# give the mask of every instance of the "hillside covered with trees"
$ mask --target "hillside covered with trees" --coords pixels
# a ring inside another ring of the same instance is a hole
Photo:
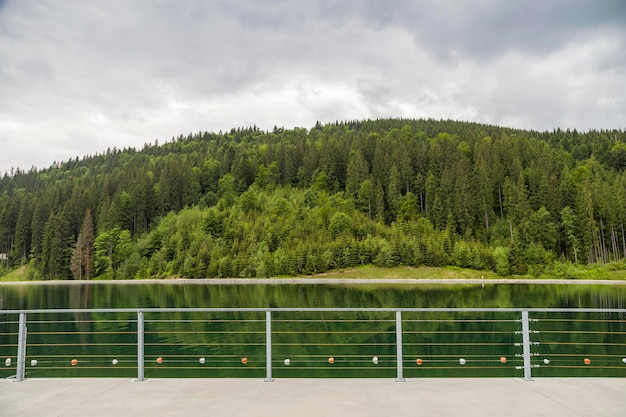
[[[54,164],[48,169],[6,172],[0,180],[0,275],[25,266],[30,279],[123,279],[178,276],[193,278],[222,277],[263,277],[310,274],[367,264],[382,266],[455,266],[495,271],[501,275],[559,273],[570,264],[613,264],[617,268],[626,268],[626,135],[624,131],[571,131],[533,132],[455,121],[385,119],[317,125],[310,130],[276,128],[268,133],[252,127],[217,133],[202,132],[178,137],[164,144],[147,144],[141,149],[110,149],[103,153]]]

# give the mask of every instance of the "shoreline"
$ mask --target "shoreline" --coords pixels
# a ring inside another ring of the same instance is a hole
[[[361,285],[365,284],[390,285],[431,285],[435,284],[450,285],[461,285],[465,284],[474,285],[520,284],[525,285],[533,284],[548,285],[626,285],[626,280],[608,280],[542,279],[477,279],[473,278],[445,279],[439,279],[385,278],[381,279],[353,278],[233,278],[198,279],[179,278],[181,279],[152,279],[130,280],[79,280],[19,281],[12,281],[0,282],[0,286],[7,285],[95,285],[104,284],[135,285],[154,284],[197,285],[323,285]]]

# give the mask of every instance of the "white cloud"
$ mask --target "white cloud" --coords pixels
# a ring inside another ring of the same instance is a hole
[[[374,117],[426,117],[459,119],[533,129],[572,128],[624,128],[626,117],[626,59],[624,54],[625,24],[618,16],[624,8],[619,1],[596,2],[555,0],[540,3],[482,1],[470,7],[467,2],[406,1],[312,2],[240,1],[80,1],[9,0],[0,6],[0,172],[13,168],[46,167],[52,162],[105,151],[109,147],[141,146],[147,142],[199,131],[216,131],[254,124],[265,130],[277,125],[311,127],[317,122]]]

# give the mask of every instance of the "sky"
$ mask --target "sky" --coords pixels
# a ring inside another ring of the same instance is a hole
[[[301,0],[0,0],[0,173],[14,169],[46,168],[56,162],[104,152],[109,148],[140,147],[147,143],[164,142],[177,135],[256,125],[260,129],[311,127],[317,122],[383,118],[429,118],[468,121],[534,130],[573,129],[626,129],[626,0]]]

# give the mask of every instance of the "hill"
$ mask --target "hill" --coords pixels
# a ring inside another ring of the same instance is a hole
[[[499,274],[566,274],[569,267],[612,263],[612,268],[623,268],[626,255],[626,149],[624,131],[568,131],[536,132],[454,121],[385,119],[347,122],[265,132],[253,127],[215,133],[203,132],[176,137],[164,144],[147,144],[141,149],[110,149],[103,153],[58,163],[46,169],[6,173],[0,180],[0,273],[7,274],[25,265],[30,279],[136,278],[178,276],[195,278],[292,276],[371,264],[382,267],[452,266],[493,271]]]

